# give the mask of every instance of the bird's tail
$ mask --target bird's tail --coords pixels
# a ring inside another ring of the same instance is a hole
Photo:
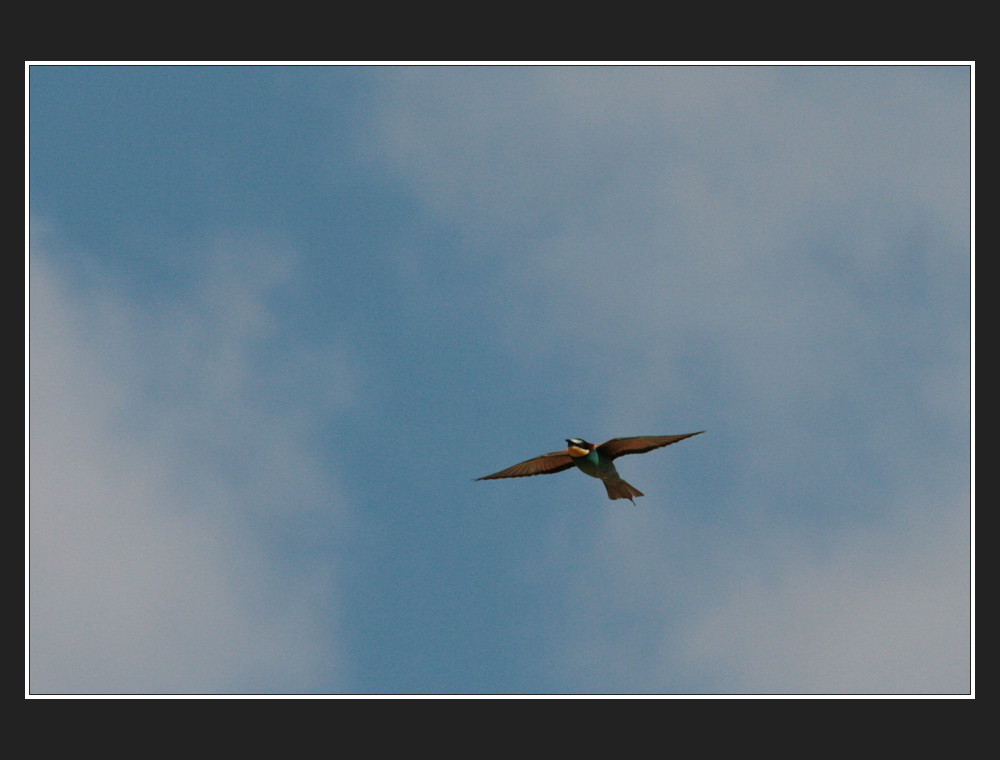
[[[639,497],[644,496],[644,494],[620,478],[615,479],[608,479],[603,481],[607,491],[608,498],[612,500],[621,499],[628,499],[634,503],[633,497]]]

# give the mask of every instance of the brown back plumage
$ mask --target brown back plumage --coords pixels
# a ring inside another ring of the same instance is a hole
[[[525,461],[493,474],[475,479],[476,481],[494,479],[523,477],[560,472],[575,466],[569,448],[560,451],[548,453]],[[705,432],[699,431],[694,433],[666,436],[644,436],[611,439],[595,448],[601,456],[611,460],[623,455],[644,453]],[[613,486],[605,482],[610,499],[631,498],[644,495],[625,481],[612,481]]]

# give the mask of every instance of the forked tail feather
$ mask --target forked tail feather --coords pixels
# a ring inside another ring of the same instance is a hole
[[[613,500],[620,499],[628,499],[634,503],[633,497],[640,497],[645,495],[622,479],[617,479],[611,479],[603,480],[609,499]]]

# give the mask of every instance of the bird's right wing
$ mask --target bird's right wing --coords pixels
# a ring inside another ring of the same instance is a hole
[[[544,454],[540,456],[515,465],[496,473],[476,479],[481,480],[522,477],[561,472],[575,465],[567,450]]]
[[[696,433],[662,436],[645,436],[625,438],[617,438],[609,440],[597,447],[598,453],[609,459],[613,460],[623,455],[645,453],[658,448],[663,447],[705,432],[705,431],[694,432]]]

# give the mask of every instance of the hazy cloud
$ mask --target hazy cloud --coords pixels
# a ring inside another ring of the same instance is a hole
[[[288,690],[629,692],[962,692],[970,687],[970,84],[968,67],[910,67],[137,67],[32,69],[33,209],[82,250],[43,229],[32,232],[31,355],[32,684],[37,691]],[[558,446],[562,438],[693,432],[708,433],[620,464],[621,475],[648,495],[633,505],[607,501],[598,483],[569,475],[485,484],[470,479]]]
[[[694,475],[663,464],[657,490],[707,513],[674,517],[607,506],[606,526],[589,547],[595,565],[581,574],[559,645],[567,654],[564,676],[584,690],[690,690],[712,683],[719,691],[962,691],[968,689],[969,330],[969,120],[967,83],[950,71],[921,68],[579,68],[390,71],[379,134],[384,155],[422,203],[467,240],[469,255],[502,259],[490,289],[498,336],[515,355],[543,355],[574,367],[564,401],[594,407],[602,429],[646,434],[708,427]]]
[[[70,289],[42,250],[36,250],[31,267],[31,687],[33,692],[185,692],[304,691],[333,688],[343,680],[337,631],[329,629],[337,606],[336,546],[345,506],[335,484],[306,444],[308,426],[287,395],[333,394],[326,408],[348,402],[351,370],[334,348],[298,358],[320,373],[311,380],[270,375],[257,359],[281,333],[266,297],[292,274],[289,252],[249,240],[219,243],[187,295],[143,309],[108,288]],[[294,524],[314,522],[310,546],[283,546],[262,528]]]

